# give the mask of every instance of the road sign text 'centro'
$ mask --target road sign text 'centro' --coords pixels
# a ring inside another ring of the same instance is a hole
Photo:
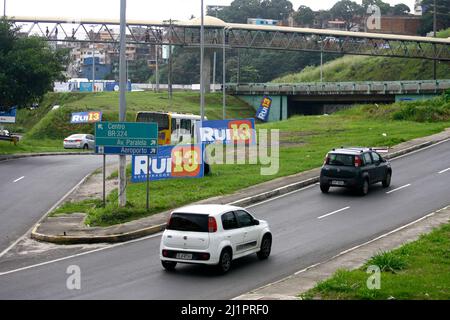
[[[156,123],[143,123],[121,122],[102,122],[96,123],[95,132],[96,146],[113,147],[141,147],[139,148],[153,147],[157,147],[158,128]]]

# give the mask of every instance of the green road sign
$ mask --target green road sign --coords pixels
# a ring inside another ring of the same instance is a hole
[[[96,146],[123,147],[156,147],[158,143],[158,127],[156,123],[145,123],[123,122],[100,122],[95,124],[95,140]]]

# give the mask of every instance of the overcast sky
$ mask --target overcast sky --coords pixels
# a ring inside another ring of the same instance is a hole
[[[68,17],[76,19],[79,18],[102,18],[119,19],[120,0],[15,0],[6,0],[6,12],[8,16]],[[200,16],[200,0],[127,0],[127,19],[156,20],[164,20],[169,19],[182,20],[189,19],[190,15]],[[314,10],[331,8],[336,1],[330,0],[292,0],[295,11],[302,4],[310,7]],[[204,5],[229,5],[233,0],[204,0]],[[399,3],[404,3],[408,5],[413,12],[414,8],[414,0],[384,0],[392,5]],[[356,0],[360,4],[363,0]]]

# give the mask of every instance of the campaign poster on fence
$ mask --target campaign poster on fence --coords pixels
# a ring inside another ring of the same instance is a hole
[[[159,146],[156,155],[150,156],[150,163],[148,163],[148,156],[132,156],[132,172],[131,181],[135,183],[138,182],[143,182],[147,180],[147,166],[149,166],[149,180],[154,181],[178,178],[200,178],[204,176],[203,151],[204,150],[202,144],[195,144],[191,145]]]
[[[255,122],[253,118],[247,119],[216,120],[207,120],[199,123],[198,130],[198,136],[199,142],[207,144],[215,143],[224,144],[242,143],[249,144],[256,144]]]

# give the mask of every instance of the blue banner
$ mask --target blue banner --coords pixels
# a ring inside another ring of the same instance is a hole
[[[120,82],[105,82],[104,92],[105,91],[116,91],[118,92],[120,88],[119,83]],[[127,84],[127,87],[128,91],[131,91],[132,87],[130,80]]]
[[[270,109],[272,103],[272,99],[270,97],[264,96],[258,109],[255,117],[265,122],[269,121],[268,120]]]
[[[84,112],[72,113],[70,123],[75,124],[91,123],[100,122],[102,119],[102,112],[98,111],[93,111],[89,112]]]
[[[242,142],[246,144],[252,144],[256,143],[255,122],[253,118],[247,119],[218,120],[211,120],[203,121],[201,127],[199,122],[198,134],[199,142],[208,144],[213,143],[220,143],[225,144]]]
[[[156,155],[148,157],[149,156],[132,156],[132,171],[131,182],[143,182],[147,180],[147,166],[149,166],[150,180],[153,181],[178,178],[201,178],[204,174],[203,153],[204,147],[200,144],[196,144],[192,145],[159,146]],[[148,163],[148,158],[150,158],[150,163]]]
[[[16,122],[16,118],[17,106],[13,106],[15,107],[11,107],[9,110],[5,111],[0,111],[0,123],[14,123]]]

